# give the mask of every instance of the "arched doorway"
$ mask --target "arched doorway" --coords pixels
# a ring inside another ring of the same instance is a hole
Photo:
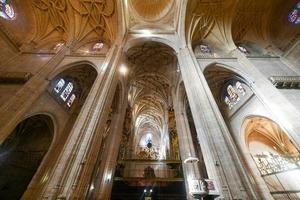
[[[267,186],[274,199],[286,200],[295,199],[300,199],[300,156],[299,151],[291,141],[288,136],[280,127],[280,126],[271,120],[263,117],[254,116],[246,119],[243,126],[244,128],[245,142],[250,154]]]
[[[298,151],[294,145],[288,145],[293,146],[294,150],[285,151],[281,150],[284,144],[286,148],[288,143],[280,142],[276,145],[275,138],[277,137],[281,140],[289,141],[290,144],[292,144],[286,133],[275,123],[262,117],[261,118],[265,123],[257,123],[251,127],[255,129],[260,129],[258,138],[258,133],[247,133],[245,136],[245,130],[241,129],[247,123],[243,121],[249,117],[247,116],[267,116],[272,117],[273,115],[272,111],[265,105],[245,77],[231,70],[231,67],[220,64],[214,64],[205,68],[204,73],[205,77],[221,113],[233,139],[243,159],[240,163],[244,165],[244,169],[248,176],[245,176],[253,185],[260,199],[300,199],[297,196],[299,192],[299,186],[295,187],[295,182],[294,186],[288,185],[287,174],[285,174],[285,178],[278,179],[278,176],[274,174],[271,176],[263,174],[257,168],[257,164],[265,164],[262,162],[257,162],[260,160],[255,156],[264,152],[263,149],[267,150],[272,154],[266,153],[260,157],[265,157],[268,161],[277,151],[277,155],[284,155],[298,160],[298,156],[293,155]],[[264,136],[263,138],[261,134],[265,132],[270,132]],[[275,166],[268,165],[269,170]],[[265,170],[262,165],[260,169]],[[263,151],[261,152],[256,152],[256,150]],[[247,145],[245,145],[245,140],[247,141]],[[263,129],[264,126],[268,128]],[[280,174],[283,174],[280,170]]]
[[[40,165],[52,142],[54,133],[54,125],[52,119],[46,115],[39,114],[28,118],[19,123],[10,135],[0,146],[0,199],[20,199],[23,194],[26,190],[33,177]]]

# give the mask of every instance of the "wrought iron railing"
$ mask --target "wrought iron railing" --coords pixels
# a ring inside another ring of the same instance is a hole
[[[133,178],[154,179],[162,179],[179,178],[183,178],[183,173],[182,169],[181,164],[180,162],[160,161],[154,161],[140,160],[142,161],[137,160],[133,160],[131,161],[120,161],[117,166],[116,169],[115,173],[115,177],[124,178]]]
[[[265,182],[268,187],[271,194],[275,200],[300,200],[300,154],[287,156],[285,155],[277,155],[270,153],[264,154],[256,155],[253,157],[262,176]]]
[[[300,154],[288,156],[282,155],[277,155],[270,153],[266,154],[262,154],[256,155],[255,154],[254,159],[261,174],[263,176],[271,175],[275,173],[279,173],[300,168]]]

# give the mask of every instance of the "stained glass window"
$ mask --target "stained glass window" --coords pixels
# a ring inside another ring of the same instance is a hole
[[[56,51],[60,50],[63,45],[64,47],[64,43],[62,42],[58,43],[57,43],[53,49]]]
[[[67,106],[70,107],[71,107],[76,98],[76,95],[74,94],[73,93],[67,103]]]
[[[73,85],[70,81],[60,96],[65,102],[66,100],[69,96],[73,89]]]
[[[62,103],[66,106],[70,108],[71,108],[75,101],[77,97],[77,95],[74,91],[74,85],[72,81],[67,81],[66,79],[62,78],[55,80],[54,84],[50,84],[52,85],[51,91],[53,96],[54,95],[56,97],[55,99]]]
[[[239,96],[236,91],[235,88],[234,89],[232,85],[229,85],[227,88],[227,92],[232,103],[235,104],[240,100],[239,97]]]
[[[227,95],[224,100],[226,105],[227,105],[229,109],[232,109],[233,105]]]
[[[58,93],[60,92],[63,87],[64,87],[65,83],[64,79],[60,79],[58,83],[56,85],[54,89],[55,92]]]
[[[211,53],[211,51],[209,47],[207,45],[201,44],[200,46],[200,50],[203,54],[207,54]]]
[[[243,97],[246,93],[246,90],[245,89],[239,81],[237,82],[236,83],[236,89],[238,90],[239,94],[241,94]]]
[[[99,43],[94,44],[93,49],[92,47],[93,51],[98,51],[102,49],[104,45],[102,42],[97,42]]]
[[[246,90],[241,82],[237,81],[235,82],[232,83],[234,84],[229,84],[226,89],[226,92],[224,98],[224,102],[227,106],[230,110],[231,109],[239,102],[242,97],[246,95]]]
[[[249,54],[249,51],[244,47],[239,45],[238,48],[241,52],[245,54]]]
[[[9,19],[13,19],[15,17],[15,13],[13,8],[8,2],[10,1],[6,0],[0,0],[0,15],[2,18]]]
[[[300,3],[299,1],[293,9],[292,9],[288,15],[288,21],[295,24],[300,24]]]

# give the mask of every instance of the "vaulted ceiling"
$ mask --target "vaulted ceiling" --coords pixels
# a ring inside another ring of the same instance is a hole
[[[132,109],[133,118],[133,127],[135,127],[135,133],[137,138],[141,138],[146,134],[150,133],[159,138],[162,138],[163,130],[167,123],[168,117],[168,110],[170,106],[170,86],[171,82],[170,78],[172,73],[173,66],[176,65],[176,58],[171,49],[164,45],[152,42],[148,42],[146,43],[140,44],[128,50],[127,55],[128,60],[132,66],[130,78],[130,97],[129,101]]]
[[[284,49],[300,32],[300,27],[288,22],[288,14],[295,6],[297,2],[293,0],[265,0],[263,1],[251,0],[189,0],[187,7],[185,26],[186,24],[186,39],[194,45],[204,41],[212,45],[216,45],[223,48],[223,50],[231,50],[235,48],[233,44],[244,41],[249,41],[257,43],[263,47],[263,48],[269,45],[273,45],[280,49]]]
[[[117,10],[115,0],[58,0],[18,0],[12,2],[16,13],[16,19],[12,20],[1,20],[1,25],[6,28],[2,29],[11,37],[18,47],[25,51],[46,50],[50,50],[54,48],[56,44],[60,43],[71,44],[74,51],[89,43],[94,44],[97,42],[102,42],[109,46],[113,43],[116,37],[117,27]]]
[[[168,32],[175,31],[178,23],[178,19],[180,0],[142,0],[144,1],[136,0],[124,0],[125,4],[125,9],[127,25],[127,29],[132,32],[134,32],[146,29],[150,29],[155,32]]]
[[[10,20],[0,19],[1,32],[5,34],[18,49],[29,52],[48,52],[54,48],[56,44],[61,43],[72,44],[72,52],[85,53],[95,42],[103,42],[107,48],[114,43],[123,23],[120,17],[123,13],[125,26],[129,33],[137,33],[146,29],[159,33],[183,33],[178,29],[185,26],[186,39],[193,45],[203,42],[210,43],[226,51],[235,48],[234,44],[243,41],[251,41],[259,44],[264,48],[269,45],[273,45],[285,52],[300,34],[300,27],[288,22],[287,16],[297,2],[293,0],[266,0],[262,1],[252,0],[188,0],[186,8],[184,1],[176,0],[76,0],[10,0],[16,14],[16,19]],[[181,13],[186,13],[185,16],[179,17]]]
[[[288,136],[279,126],[279,125],[272,121],[266,118],[262,117],[250,117],[252,118],[248,118],[245,122],[245,137],[246,141],[245,141],[247,145],[254,141],[264,143],[267,145],[273,144],[269,147],[272,149],[274,148],[279,153],[294,153],[298,152],[294,145],[291,142]]]

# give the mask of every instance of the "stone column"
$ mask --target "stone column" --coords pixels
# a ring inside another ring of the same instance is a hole
[[[95,134],[96,130],[105,123],[99,123],[99,121],[105,122],[104,117],[103,117],[107,112],[107,100],[115,75],[119,60],[122,54],[122,47],[115,45],[111,47],[111,48],[102,67],[103,71],[98,75],[91,90],[71,131],[69,137],[61,154],[55,168],[49,176],[49,181],[43,193],[43,198],[47,199],[62,198],[71,199],[69,198],[75,199],[82,198],[83,194],[88,186],[89,179],[91,174],[91,170],[85,170],[92,168],[94,163],[91,161],[90,148],[94,142],[102,142],[98,140],[102,134]]]
[[[127,104],[127,92],[126,94],[124,99],[123,97],[123,102],[121,102],[121,108],[113,117],[114,124],[112,124],[111,129],[110,135],[108,136],[107,145],[103,155],[104,155],[104,157],[100,167],[101,171],[99,172],[100,176],[98,177],[97,177],[100,184],[97,185],[98,189],[93,199],[105,200],[109,200],[110,199],[113,182],[113,179],[118,157],[120,144],[122,138],[124,118],[125,116]]]
[[[182,166],[184,174],[185,183],[186,187],[187,199],[195,199],[190,195],[189,194],[189,180],[196,179],[200,180],[198,179],[204,178],[202,174],[200,172],[198,164],[194,162],[195,163],[184,163],[184,160],[192,156],[192,157],[196,157],[195,148],[193,142],[189,125],[187,118],[185,109],[183,104],[183,98],[179,99],[179,94],[175,95],[173,91],[173,100],[175,115],[176,123],[176,127],[178,131],[178,138],[180,154],[182,162]]]
[[[54,71],[59,64],[64,58],[64,57],[69,51],[69,46],[65,46],[43,66],[41,68],[20,90],[3,105],[0,108],[0,144],[9,136],[17,124],[20,119],[24,114],[30,107],[46,89],[49,84],[48,76]]]
[[[222,120],[220,113],[216,114],[216,112],[219,112],[216,104],[209,101],[213,99],[205,79],[196,61],[192,51],[186,47],[183,48],[178,51],[178,59],[183,79],[195,124],[196,129],[204,160],[207,169],[208,177],[217,181],[220,194],[220,199],[224,198],[227,199],[257,199],[251,185],[245,180],[243,176],[241,178],[241,168],[238,164],[240,161],[236,151],[233,147],[233,142],[227,129],[224,122],[222,124]]]

